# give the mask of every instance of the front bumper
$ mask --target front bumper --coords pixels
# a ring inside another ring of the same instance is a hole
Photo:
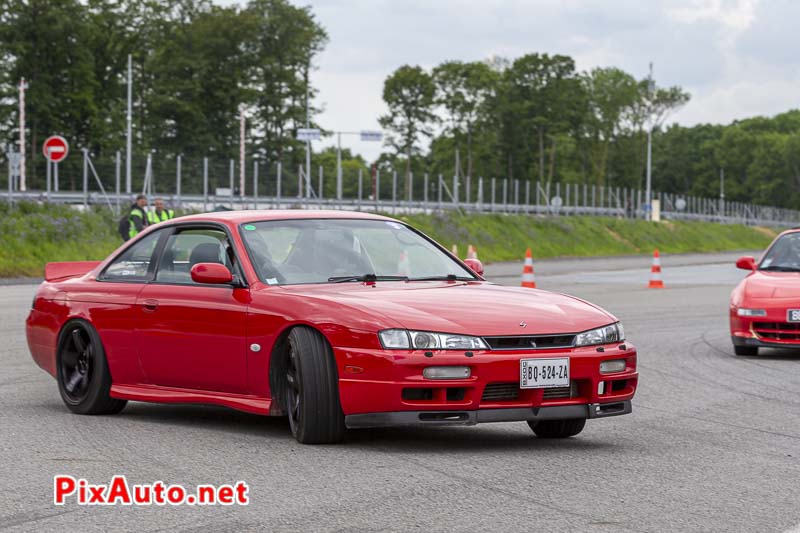
[[[767,315],[762,317],[741,317],[737,315],[737,306],[731,305],[730,309],[730,327],[732,343],[737,346],[765,347],[778,348],[800,348],[800,323],[786,321],[788,309],[800,307],[796,301],[786,302],[766,302],[757,300],[747,305],[747,307],[767,310]]]
[[[636,348],[627,342],[608,345],[563,349],[527,351],[442,351],[425,354],[421,351],[358,349],[334,347],[339,376],[340,401],[348,426],[355,427],[438,423],[449,424],[474,424],[483,422],[536,420],[544,418],[594,418],[628,413],[638,382]],[[524,359],[568,357],[570,361],[570,389],[555,395],[554,390],[539,388],[520,388],[520,360]],[[436,380],[423,378],[423,370],[431,366],[468,366],[471,374],[466,379]],[[601,361],[625,359],[625,370],[613,373],[599,373]],[[499,389],[511,394],[498,395]]]
[[[540,421],[544,420],[601,418],[632,413],[631,400],[600,404],[553,406],[524,408],[482,409],[471,411],[409,411],[359,414],[345,416],[345,423],[348,428],[369,428],[393,426],[410,426],[475,425],[479,423],[526,421]]]

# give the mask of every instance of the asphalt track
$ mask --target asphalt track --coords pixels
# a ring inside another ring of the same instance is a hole
[[[303,447],[290,438],[286,420],[265,418],[214,407],[130,404],[120,416],[84,417],[69,414],[62,405],[54,381],[30,361],[22,326],[34,288],[28,284],[0,288],[0,529],[27,531],[65,530],[206,531],[774,531],[797,530],[800,520],[800,355],[776,351],[742,359],[734,356],[728,339],[726,317],[729,292],[742,274],[731,265],[736,254],[663,257],[666,290],[646,290],[649,258],[536,262],[539,287],[575,294],[602,305],[622,319],[629,337],[639,348],[640,387],[632,415],[589,422],[581,436],[563,441],[537,440],[524,423],[490,424],[467,428],[382,429],[352,432],[344,445]],[[66,473],[98,483],[124,473],[132,484],[160,480],[189,486],[247,480],[252,501],[248,507],[152,507],[146,508],[53,506],[53,474]],[[494,265],[486,273],[499,282],[517,284],[521,265]]]

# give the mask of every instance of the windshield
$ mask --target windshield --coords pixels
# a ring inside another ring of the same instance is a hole
[[[769,250],[761,262],[759,269],[771,271],[796,271],[800,272],[800,232],[787,234],[778,239],[775,243]]]
[[[431,279],[477,279],[473,273],[459,264],[430,241],[404,225],[393,221],[352,219],[302,219],[247,223],[241,226],[241,233],[251,260],[260,278],[266,283],[273,285],[393,280],[397,281]]]

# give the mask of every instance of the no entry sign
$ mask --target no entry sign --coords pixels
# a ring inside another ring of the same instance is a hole
[[[44,156],[50,161],[54,163],[58,163],[67,157],[69,148],[67,142],[62,136],[51,136],[44,142],[43,149]]]

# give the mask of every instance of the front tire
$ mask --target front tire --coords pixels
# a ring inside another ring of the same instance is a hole
[[[109,395],[112,382],[101,340],[95,329],[89,324],[81,320],[74,320],[67,323],[63,329],[59,339],[56,365],[58,386],[61,397],[68,409],[74,413],[88,415],[117,414],[124,408],[127,401],[113,398]]]
[[[327,444],[341,441],[345,432],[344,418],[339,399],[338,382],[338,374],[331,349],[320,333],[308,327],[296,327],[290,332],[287,340],[288,356],[286,374],[285,409],[288,415],[292,433],[298,442],[305,444]]]
[[[528,424],[537,437],[548,439],[558,439],[571,437],[581,433],[585,426],[586,419],[563,419],[559,420],[545,420],[537,422],[528,420]]]
[[[735,355],[740,356],[758,356],[758,347],[748,346],[734,345],[734,351]]]

